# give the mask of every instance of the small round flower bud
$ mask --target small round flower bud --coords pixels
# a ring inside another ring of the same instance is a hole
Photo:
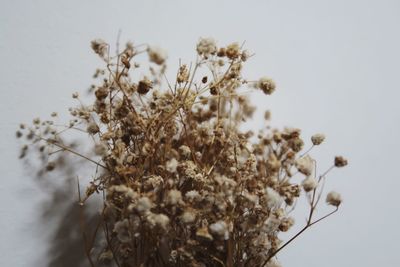
[[[308,177],[307,178],[303,180],[302,185],[303,188],[305,192],[309,192],[313,190],[317,187],[318,183],[317,182],[313,177],[310,176]]]
[[[137,92],[140,94],[147,94],[152,87],[152,83],[149,79],[145,78],[143,80],[139,81]]]
[[[325,135],[321,134],[316,134],[311,137],[311,142],[312,140],[313,145],[319,145],[324,141],[325,137]]]
[[[167,58],[167,54],[166,51],[158,47],[154,46],[150,47],[147,50],[149,58],[150,61],[159,65],[161,65],[165,62]]]
[[[204,56],[206,58],[211,55],[212,55],[216,54],[217,50],[217,48],[215,40],[212,38],[200,38],[196,48],[197,52],[200,56]]]
[[[336,156],[334,162],[335,167],[343,167],[347,165],[348,163],[347,159],[346,159],[341,156]]]
[[[88,124],[87,128],[87,132],[90,134],[95,134],[99,132],[99,128],[97,124],[94,122],[92,122]]]
[[[265,77],[261,77],[263,78],[260,78],[256,85],[257,88],[261,89],[264,93],[268,95],[272,94],[275,90],[276,89],[276,85],[274,81],[272,79]]]
[[[228,45],[226,49],[226,56],[230,59],[235,59],[239,57],[240,55],[240,47],[238,43],[233,43],[229,45]]]
[[[332,191],[329,193],[328,194],[326,200],[326,202],[330,205],[337,207],[341,204],[342,200],[342,199],[339,193]]]
[[[91,47],[95,53],[99,55],[100,57],[104,57],[106,55],[108,48],[108,44],[104,41],[101,39],[96,39],[92,41],[91,42]]]
[[[312,171],[314,167],[314,161],[311,157],[307,155],[307,156],[297,159],[295,163],[296,166],[299,171],[300,172],[307,176],[311,175]]]

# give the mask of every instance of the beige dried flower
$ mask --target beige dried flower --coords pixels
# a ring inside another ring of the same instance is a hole
[[[272,209],[272,208],[276,208],[280,207],[283,202],[283,199],[278,192],[277,192],[273,189],[269,187],[265,190],[267,202],[268,207]]]
[[[329,205],[332,205],[337,207],[341,204],[342,200],[342,199],[339,193],[338,193],[334,191],[330,191],[327,196],[326,201]]]
[[[151,200],[147,197],[141,197],[140,200],[139,198],[135,207],[138,212],[143,213],[150,210],[153,204],[152,204]]]
[[[99,132],[99,130],[100,130],[98,125],[94,122],[90,122],[87,126],[87,129],[86,129],[89,134],[95,134]]]
[[[105,57],[106,53],[107,55],[108,45],[104,40],[100,39],[96,39],[91,42],[91,47],[95,53],[99,55],[101,57]]]
[[[209,226],[210,232],[215,235],[224,239],[224,240],[228,240],[229,238],[229,232],[227,226],[227,224],[223,221],[219,221],[210,225]]]
[[[143,94],[143,95],[148,93],[149,91],[153,86],[151,81],[146,77],[144,79],[140,80],[138,84],[137,91],[139,94]]]
[[[320,145],[325,139],[325,135],[323,134],[316,134],[311,137],[311,142],[312,140],[313,145]]]
[[[336,156],[334,160],[334,165],[337,167],[345,167],[348,163],[347,159],[343,158],[345,157],[340,156]]]
[[[170,160],[166,162],[166,170],[171,173],[176,173],[178,165],[178,161],[174,158],[170,159]]]
[[[299,171],[300,172],[307,176],[311,175],[312,172],[314,167],[314,160],[308,155],[305,156],[300,158],[296,160],[296,166]]]
[[[275,91],[276,87],[276,86],[275,82],[271,79],[267,77],[261,77],[257,83],[256,87],[262,90],[265,94],[269,95],[273,93]]]
[[[215,40],[212,38],[200,38],[199,43],[198,41],[197,46],[196,48],[197,52],[200,56],[205,56],[203,57],[207,58],[211,55],[212,55],[216,54],[217,50],[217,48]]]
[[[167,52],[161,48],[157,46],[150,46],[147,51],[148,53],[149,59],[150,61],[159,65],[161,65],[166,62],[167,56]]]
[[[183,145],[179,147],[179,150],[182,156],[186,158],[190,158],[189,157],[191,153],[191,151],[189,147],[185,145]]]
[[[183,223],[187,224],[191,223],[195,221],[196,217],[194,213],[189,211],[186,211],[182,214],[181,219]]]
[[[189,200],[198,200],[202,197],[201,196],[198,191],[194,190],[190,190],[192,191],[188,191],[185,195],[185,197]]]
[[[239,58],[240,54],[240,47],[238,43],[233,43],[227,46],[225,51],[226,55],[229,59],[235,59]]]
[[[311,176],[308,176],[307,178],[302,181],[302,186],[305,192],[309,192],[313,190],[318,186],[318,182]]]
[[[166,203],[174,206],[178,204],[182,201],[182,196],[180,191],[178,190],[172,190],[167,193]]]
[[[106,145],[103,143],[96,143],[95,146],[94,150],[95,154],[99,156],[103,156],[107,155],[108,149],[107,145]]]
[[[146,219],[152,228],[155,227],[159,227],[163,229],[163,230],[167,230],[168,224],[169,226],[170,221],[169,217],[164,214],[157,214],[151,213],[147,215]]]

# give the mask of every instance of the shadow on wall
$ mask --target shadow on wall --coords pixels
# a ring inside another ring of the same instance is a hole
[[[48,194],[47,198],[42,204],[39,212],[40,216],[39,220],[43,231],[52,231],[45,235],[49,237],[47,241],[47,258],[45,261],[47,267],[82,267],[91,266],[86,253],[94,257],[99,254],[101,234],[94,231],[100,222],[100,217],[98,213],[98,209],[94,203],[85,204],[83,207],[79,205],[77,174],[77,170],[84,167],[85,162],[63,156],[59,156],[54,163],[57,167],[53,170],[49,171],[47,166],[43,167],[38,171],[37,167],[32,165],[28,160],[24,160],[30,170],[36,171],[35,182]],[[100,265],[97,259],[93,259],[95,266],[110,266],[103,263]],[[85,247],[85,238],[87,244],[93,244],[90,249]]]

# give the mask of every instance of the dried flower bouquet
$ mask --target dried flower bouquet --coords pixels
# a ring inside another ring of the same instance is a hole
[[[94,165],[95,174],[84,195],[79,197],[80,208],[85,208],[88,197],[100,195],[103,202],[98,226],[91,237],[83,232],[87,256],[91,266],[228,266],[280,266],[276,258],[277,253],[312,225],[336,212],[341,202],[341,195],[330,191],[325,201],[335,209],[330,213],[315,219],[316,206],[320,202],[325,176],[332,168],[347,166],[347,159],[336,157],[331,168],[319,176],[315,175],[316,163],[309,155],[310,149],[302,153],[304,143],[300,136],[300,130],[289,128],[282,130],[267,128],[256,134],[252,131],[243,132],[240,128],[242,122],[250,118],[255,110],[246,94],[252,90],[260,90],[268,96],[275,91],[276,85],[272,79],[265,77],[255,80],[248,80],[241,76],[243,65],[252,55],[236,43],[219,48],[212,38],[201,38],[197,45],[197,60],[193,65],[180,64],[172,83],[166,77],[166,53],[162,49],[146,45],[135,46],[128,42],[123,51],[111,56],[109,44],[99,39],[92,42],[92,48],[105,63],[105,67],[96,71],[97,84],[90,87],[94,97],[93,105],[85,105],[77,93],[73,94],[79,105],[69,110],[73,118],[67,125],[57,125],[51,120],[34,119],[32,126],[21,125],[17,137],[26,136],[29,144],[22,147],[21,157],[25,157],[29,146],[38,147],[45,172],[53,171],[58,165],[63,154],[72,154]],[[306,225],[287,242],[280,240],[279,233],[288,231],[295,221],[288,213],[302,194],[307,198],[310,208]],[[82,132],[92,146],[90,154],[80,151],[63,138],[71,131]],[[311,137],[312,147],[320,145],[326,139],[321,133]],[[148,68],[139,65],[142,54],[149,56]],[[138,74],[140,68],[148,74],[144,77]],[[293,182],[295,176],[303,176],[300,182]],[[269,111],[264,118],[269,120]],[[101,250],[94,250],[95,244]]]

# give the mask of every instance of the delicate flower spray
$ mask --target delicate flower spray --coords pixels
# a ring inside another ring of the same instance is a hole
[[[251,117],[255,109],[245,95],[248,90],[258,90],[269,96],[277,87],[272,79],[265,77],[252,81],[242,77],[243,65],[252,56],[237,43],[219,47],[212,38],[201,38],[197,45],[197,60],[193,65],[180,64],[174,78],[166,78],[166,52],[158,47],[128,43],[122,52],[110,55],[110,46],[100,38],[92,42],[92,48],[106,64],[95,73],[96,83],[90,89],[94,99],[92,104],[86,105],[76,92],[73,96],[78,105],[70,110],[72,120],[62,127],[50,120],[35,119],[32,126],[21,125],[16,137],[26,137],[29,143],[21,149],[21,158],[27,156],[29,146],[38,148],[45,172],[56,170],[64,154],[71,154],[93,165],[93,177],[83,197],[79,191],[79,209],[86,208],[88,197],[95,197],[102,202],[102,209],[98,216],[98,226],[90,237],[83,231],[87,258],[91,266],[199,266],[280,266],[276,258],[278,253],[309,227],[336,212],[343,198],[336,192],[327,193],[326,202],[334,208],[331,213],[316,216],[316,207],[322,197],[324,181],[330,170],[348,165],[344,157],[336,157],[330,169],[320,175],[316,175],[316,161],[309,155],[310,149],[301,154],[304,145],[299,129],[269,129],[259,132],[256,139],[252,131],[243,132],[239,129],[242,122]],[[306,225],[288,241],[281,241],[279,233],[288,231],[295,221],[288,214],[302,194],[306,197],[310,206]],[[66,138],[71,131],[82,133],[86,144],[91,144],[92,150],[85,152],[69,144]],[[322,134],[311,136],[312,148],[321,144],[326,137]],[[139,63],[147,53],[149,67],[142,67]],[[269,119],[269,111],[264,118]]]

